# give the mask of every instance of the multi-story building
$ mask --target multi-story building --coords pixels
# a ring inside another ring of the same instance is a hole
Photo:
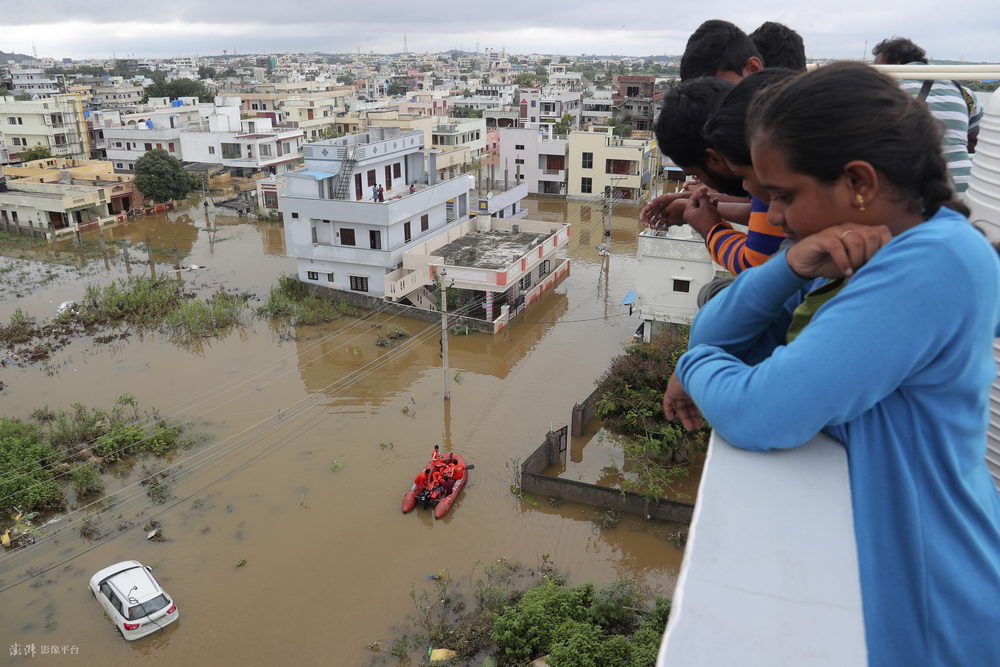
[[[304,149],[305,168],[288,174],[280,205],[284,215],[287,254],[297,259],[299,278],[309,283],[376,296],[385,295],[386,276],[398,268],[404,251],[421,243],[430,236],[459,225],[468,216],[470,177],[465,175],[438,182],[434,153],[429,154],[430,168],[424,168],[424,135],[422,131],[372,127],[363,133],[308,144]],[[381,184],[384,189],[384,202],[373,201],[373,191]]]
[[[6,183],[0,191],[0,225],[4,230],[30,234],[50,239],[81,226],[113,223],[116,217],[142,205],[143,197],[134,187],[131,177],[114,174],[110,163],[101,161],[73,160],[62,158],[47,158],[16,166],[2,167]]]
[[[537,127],[542,124],[553,124],[559,122],[567,115],[571,116],[570,129],[579,129],[581,114],[581,94],[577,92],[556,90],[544,88],[538,89],[521,90],[519,94],[518,106],[520,113],[520,123],[522,127]]]
[[[235,176],[248,177],[260,174],[269,175],[280,175],[296,167],[301,159],[303,131],[295,129],[273,129],[270,118],[239,119],[238,115],[216,113],[211,116],[199,127],[187,127],[181,132],[180,139],[181,152],[185,161],[222,165]]]
[[[632,75],[619,75],[614,78],[612,99],[615,117],[621,122],[630,124],[634,130],[649,131],[653,130],[653,123],[657,109],[657,103],[662,99],[663,93],[656,93],[655,86],[656,76]]]
[[[48,98],[17,102],[13,97],[0,97],[0,130],[12,162],[22,150],[38,146],[47,147],[53,156],[86,159],[90,157],[90,147],[83,105],[78,95],[58,94]]]
[[[657,166],[654,140],[628,139],[614,135],[611,128],[602,128],[589,131],[577,131],[569,133],[568,150],[568,165],[569,173],[567,195],[571,197],[586,198],[603,197],[606,193],[619,199],[638,199],[644,189],[648,188]]]
[[[567,64],[550,64],[548,67],[548,82],[550,86],[571,91],[582,91],[582,72],[569,71]]]
[[[338,114],[345,112],[345,95],[330,95],[326,97],[318,94],[305,97],[297,95],[288,97],[280,102],[277,111],[258,113],[258,116],[271,116],[274,125],[283,128],[292,128],[301,130],[306,140],[316,140],[326,129],[335,130]]]
[[[32,100],[48,98],[61,92],[56,81],[48,77],[42,69],[19,68],[10,68],[9,72],[11,92],[15,95],[28,95]]]
[[[142,86],[133,85],[120,79],[95,88],[93,94],[93,102],[103,108],[114,108],[133,107],[139,105],[144,95],[144,90]]]
[[[400,113],[405,114],[413,114],[427,116],[448,116],[449,102],[446,95],[443,92],[433,91],[412,93],[399,102],[398,108]]]
[[[611,91],[603,90],[595,90],[585,95],[582,100],[582,108],[581,119],[584,129],[594,126],[607,126],[614,116],[614,103]]]
[[[568,180],[567,160],[568,142],[566,137],[553,136],[550,125],[547,131],[524,128],[500,128],[500,156],[497,168],[509,174],[511,178],[527,185],[528,193],[566,195]]]
[[[485,140],[486,128],[485,121],[481,118],[449,118],[445,119],[438,119],[438,123],[435,127],[432,136],[432,147],[446,150],[458,146],[464,146],[468,148],[472,159],[476,159],[484,152],[486,144]]]

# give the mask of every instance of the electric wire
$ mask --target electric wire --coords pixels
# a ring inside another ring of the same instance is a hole
[[[260,438],[280,423],[282,419],[293,419],[316,405],[325,395],[323,391],[368,368],[368,370],[342,387],[341,390],[346,389],[367,379],[396,359],[404,352],[416,347],[418,342],[422,343],[430,339],[436,326],[432,324],[426,327],[404,344],[344,377],[334,381],[310,396],[287,408],[285,414],[279,411],[277,415],[278,420],[267,426],[259,433],[249,438],[246,442],[233,445],[226,449],[214,452],[212,456],[186,469],[181,468],[171,475],[164,477],[173,481],[177,481],[184,477],[191,475],[195,470],[219,459],[222,455],[234,450],[241,444],[247,444]],[[113,522],[123,515],[123,509],[145,494],[140,490],[131,496],[122,499],[116,504],[104,509],[102,513],[110,514],[114,511],[118,516],[109,516],[103,523]],[[64,563],[72,559],[72,557],[43,570],[34,572],[29,576],[10,585],[0,590],[2,592]],[[112,496],[142,483],[156,476],[163,476],[161,470],[155,473],[116,491]],[[8,571],[18,564],[6,562],[12,560],[20,562],[22,559],[17,558],[16,552],[1,561],[5,566],[1,571]],[[46,538],[46,543],[57,544],[61,533],[69,529],[68,524]],[[479,305],[484,299],[463,306],[463,307],[448,316],[459,315]],[[60,522],[72,514],[82,512],[98,502],[105,502],[108,496],[100,500],[77,509],[60,518]],[[22,551],[29,546],[37,547],[30,550],[29,557],[40,555],[37,546],[44,543],[35,542],[34,544],[18,548]],[[168,467],[168,469],[180,466],[183,462],[200,455],[204,454],[209,450],[203,450]],[[301,405],[291,417],[287,417],[287,412],[302,402],[311,402],[313,405]],[[222,479],[236,470],[242,469],[247,462],[236,465],[236,469],[228,472],[213,482],[209,486]],[[322,413],[318,414],[319,421],[305,430],[311,430],[329,415]],[[275,445],[271,445],[263,451],[249,460],[254,461]],[[257,426],[268,419],[264,419],[236,435],[239,435]],[[205,490],[207,486],[189,495],[185,499],[192,497]],[[83,554],[100,545],[96,544],[73,557]],[[164,510],[153,515],[154,517],[163,514]],[[286,442],[291,438],[286,438],[278,443]],[[175,507],[178,503],[174,503],[168,509]],[[118,535],[110,535],[110,539]],[[237,436],[231,436],[228,440]]]
[[[215,404],[200,412],[178,421],[178,425],[189,424],[212,411],[230,404],[243,397],[249,395],[287,375],[299,369],[292,368],[226,401]],[[67,463],[99,440],[100,436],[77,446],[78,448],[65,454],[62,458],[53,461],[38,468],[22,472],[8,479],[0,480],[0,485],[6,485],[26,476]],[[286,363],[286,360],[281,360],[268,369],[263,370],[256,375],[249,378],[244,378],[231,388],[221,391],[226,393],[254,380]],[[362,332],[305,364],[311,364],[328,355],[341,349],[368,332]],[[68,475],[70,471],[65,471],[50,479],[17,491],[0,498],[3,501],[26,490]],[[330,338],[355,326],[349,325],[314,342],[313,347],[305,348],[302,352],[310,351]],[[108,456],[119,453],[125,449],[133,447],[152,438],[156,434],[150,434],[118,449],[110,452]],[[144,428],[157,422],[158,418],[151,418],[139,425],[139,420],[130,424],[123,424],[120,429],[138,425]],[[386,319],[383,324],[392,320],[401,313],[397,313]],[[192,403],[198,399],[192,399],[187,402]],[[370,315],[385,311],[384,309]],[[364,321],[364,317],[356,323]]]

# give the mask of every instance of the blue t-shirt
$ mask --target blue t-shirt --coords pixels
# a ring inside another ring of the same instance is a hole
[[[1000,497],[984,463],[990,386],[997,374],[991,348],[1000,331],[1000,264],[997,253],[963,216],[944,208],[931,219],[895,237],[852,277],[838,295],[822,306],[792,344],[784,344],[791,313],[810,285],[790,271],[783,252],[753,271],[744,272],[702,310],[692,326],[690,348],[677,365],[678,378],[715,429],[737,448],[764,450],[796,447],[822,430],[843,442],[848,454],[869,663],[878,666],[938,665],[942,667],[1000,665]]]

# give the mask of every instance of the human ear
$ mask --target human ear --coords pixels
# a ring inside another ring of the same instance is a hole
[[[850,195],[853,205],[863,209],[866,204],[873,201],[878,195],[880,187],[878,174],[870,163],[858,160],[847,163],[843,168],[843,175],[850,190]]]
[[[743,76],[745,77],[758,71],[764,69],[764,64],[761,58],[757,57],[752,57],[747,59],[743,69]]]
[[[721,173],[731,175],[732,173],[724,157],[719,152],[712,148],[707,148],[705,151],[705,161],[706,171],[710,173]]]

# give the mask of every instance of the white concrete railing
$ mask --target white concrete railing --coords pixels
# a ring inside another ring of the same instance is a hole
[[[770,667],[775,665],[850,667],[868,664],[846,453],[841,444],[821,434],[800,448],[769,452],[751,452],[737,449],[713,432],[670,616],[657,664],[664,667]]]

